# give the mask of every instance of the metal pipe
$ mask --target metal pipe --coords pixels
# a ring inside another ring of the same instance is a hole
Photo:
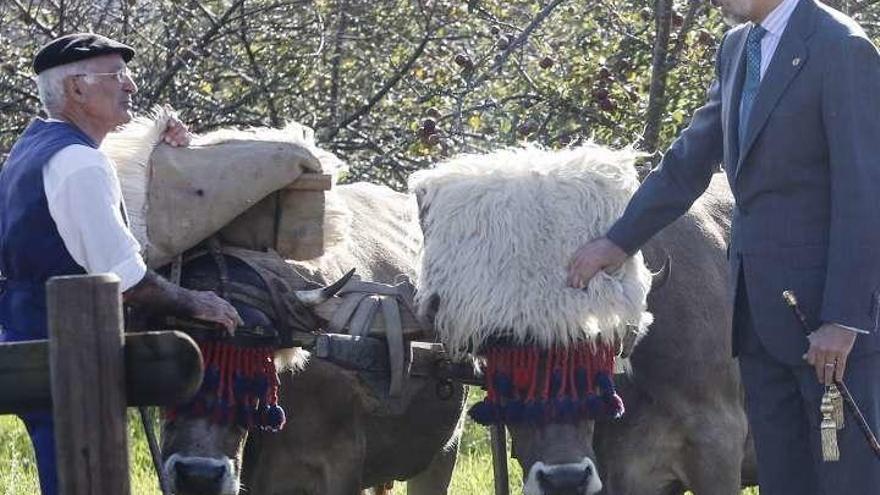
[[[151,416],[147,407],[142,406],[138,408],[152,458],[159,482],[160,488],[163,495],[173,495],[162,465],[161,453],[159,447],[157,438]]]
[[[493,466],[495,495],[509,495],[509,480],[507,465],[507,451],[506,430],[504,424],[495,424],[490,427],[491,448],[493,459]]]

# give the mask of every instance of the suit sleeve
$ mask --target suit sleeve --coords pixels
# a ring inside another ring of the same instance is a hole
[[[648,175],[630,201],[623,215],[607,233],[607,237],[630,255],[636,251],[654,235],[688,210],[693,203],[707,188],[716,167],[723,159],[723,137],[722,133],[720,73],[719,64],[724,40],[722,40],[716,65],[716,76],[708,92],[707,101],[694,115],[690,124],[674,142],[665,155],[659,166]]]
[[[823,320],[861,329],[877,329],[880,318],[880,221],[880,118],[880,56],[874,46],[864,37],[853,35],[842,39],[829,57],[822,90],[822,109],[829,154],[830,202],[828,261],[821,316]]]

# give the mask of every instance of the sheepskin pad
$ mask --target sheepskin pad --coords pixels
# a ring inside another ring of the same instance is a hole
[[[160,138],[174,112],[168,108],[158,108],[151,116],[138,118],[105,139],[101,149],[115,162],[130,219],[131,230],[142,246],[148,263],[151,267],[160,266],[214,233],[270,193],[292,182],[302,173],[322,171],[329,174],[343,164],[336,157],[316,146],[312,130],[295,122],[288,124],[284,129],[258,128],[244,130],[226,129],[195,137],[190,147],[174,148],[160,143]]]
[[[652,276],[638,253],[613,274],[599,273],[583,291],[567,287],[567,265],[579,245],[604,235],[623,210],[639,183],[633,163],[638,154],[632,150],[615,151],[591,143],[577,148],[560,151],[548,151],[532,147],[505,150],[485,155],[464,155],[440,164],[437,168],[413,173],[408,186],[419,200],[424,243],[419,276],[418,304],[422,313],[428,313],[435,297],[439,298],[434,325],[449,353],[456,355],[480,348],[490,337],[505,337],[517,343],[549,347],[583,340],[612,342],[614,337],[622,338],[628,324],[646,328],[652,317],[644,310]]]

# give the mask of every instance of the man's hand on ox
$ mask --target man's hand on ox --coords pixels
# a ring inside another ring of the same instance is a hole
[[[233,334],[237,326],[244,323],[232,305],[212,292],[197,291],[184,288],[171,283],[163,278],[152,270],[148,270],[140,282],[123,293],[123,298],[126,303],[135,307],[140,307],[152,314],[163,314],[189,317],[221,325],[226,332]]]
[[[569,264],[568,285],[573,288],[583,289],[594,276],[601,270],[611,271],[621,266],[628,257],[627,253],[607,238],[603,237],[584,244],[576,251]]]
[[[848,357],[856,338],[857,333],[835,324],[826,323],[808,336],[810,347],[804,358],[810,365],[814,366],[819,382],[825,385],[830,385],[836,380],[842,380],[844,376]]]
[[[190,299],[187,305],[190,310],[190,316],[197,319],[218,324],[222,326],[229,335],[234,335],[235,329],[244,323],[235,308],[227,301],[223,299],[213,292],[207,291],[188,291]]]
[[[174,147],[184,147],[189,145],[192,139],[192,135],[185,124],[175,117],[172,117],[168,122],[167,126],[161,137],[162,141]]]

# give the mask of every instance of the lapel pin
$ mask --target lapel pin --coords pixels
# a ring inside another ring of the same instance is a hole
[[[795,57],[792,61],[792,65],[796,67],[800,64],[801,60],[799,57]]]

